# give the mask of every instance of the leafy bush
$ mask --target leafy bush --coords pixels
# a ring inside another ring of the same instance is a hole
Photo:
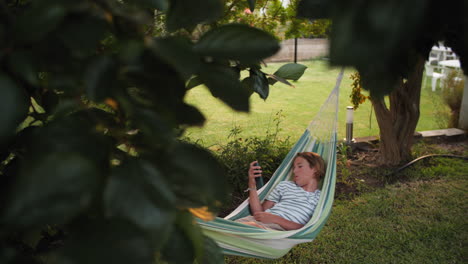
[[[458,71],[450,71],[448,74],[447,79],[443,82],[442,97],[445,103],[449,106],[450,110],[450,117],[448,127],[457,127],[458,123],[461,106],[461,102],[463,93],[464,85],[464,79]]]
[[[289,137],[285,139],[278,138],[278,134],[281,130],[280,125],[282,117],[281,111],[276,114],[275,121],[275,126],[273,130],[267,129],[264,137],[257,137],[257,136],[245,138],[240,137],[242,129],[237,126],[231,129],[231,132],[228,138],[230,141],[219,148],[215,155],[227,172],[227,183],[230,188],[230,192],[231,202],[227,204],[222,208],[221,212],[227,212],[238,205],[247,197],[247,193],[243,193],[248,184],[247,173],[249,165],[252,161],[257,160],[262,168],[262,173],[264,178],[264,182],[267,182],[280,164],[291,148]]]

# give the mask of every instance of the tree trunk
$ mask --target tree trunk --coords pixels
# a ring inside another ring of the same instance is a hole
[[[420,113],[420,98],[422,77],[425,61],[423,57],[419,57],[417,62],[413,70],[409,75],[407,80],[401,79],[397,84],[397,86],[389,96],[389,102],[390,106],[388,108],[384,99],[371,99],[375,112],[380,131],[380,138],[378,162],[382,165],[395,166],[411,158],[411,149],[413,142],[414,134]]]

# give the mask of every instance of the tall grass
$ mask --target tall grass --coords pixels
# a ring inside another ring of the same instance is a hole
[[[293,83],[295,87],[290,87],[279,82],[271,88],[269,97],[265,102],[255,94],[250,98],[251,106],[251,113],[240,113],[232,110],[217,99],[212,97],[207,89],[202,86],[196,87],[188,92],[185,101],[198,107],[208,120],[203,128],[189,128],[184,135],[196,140],[200,140],[203,145],[209,147],[225,141],[231,128],[240,127],[243,131],[240,136],[260,136],[269,127],[273,126],[275,114],[281,110],[285,118],[279,136],[284,137],[290,136],[292,143],[299,137],[325,101],[335,84],[339,69],[335,68],[330,68],[325,60],[311,60],[313,61],[300,62],[308,67],[303,77],[298,81]],[[422,90],[421,103],[421,116],[417,127],[418,131],[437,129],[445,122],[439,122],[435,115],[440,112],[448,111],[446,106],[441,103],[440,95],[430,92],[430,81],[427,81]],[[379,131],[370,102],[365,102],[354,114],[354,137],[361,137],[378,135]],[[340,139],[345,137],[345,130],[346,106],[351,105],[349,97],[351,90],[351,83],[350,74],[354,72],[353,69],[347,69],[341,85],[339,102],[340,106],[338,115],[339,125],[338,134]],[[266,73],[272,73],[284,63],[272,63],[263,69]]]

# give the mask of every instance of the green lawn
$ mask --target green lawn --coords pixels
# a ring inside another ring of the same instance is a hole
[[[270,97],[265,101],[255,94],[251,98],[251,113],[240,113],[232,110],[219,100],[212,97],[207,89],[202,86],[196,87],[188,92],[185,101],[198,107],[203,113],[207,119],[204,128],[189,128],[184,135],[193,140],[197,140],[207,147],[221,143],[226,142],[231,129],[239,126],[243,132],[240,136],[260,136],[268,129],[273,130],[275,125],[275,116],[281,111],[282,119],[280,137],[290,136],[293,142],[299,137],[325,101],[335,84],[339,69],[328,67],[327,61],[320,60],[300,62],[308,67],[303,77],[298,81],[294,83],[295,88],[279,83],[270,88]],[[446,113],[446,107],[441,103],[439,95],[430,91],[430,81],[428,81],[422,91],[421,106],[421,115],[417,131],[431,130],[441,128],[441,112]],[[366,102],[354,113],[354,137],[361,137],[378,135],[378,126],[371,108],[370,102]],[[345,138],[346,106],[350,105],[351,80],[349,77],[353,70],[347,69],[341,85],[340,93],[339,118],[339,138]],[[272,63],[263,69],[266,73],[272,73],[284,63]]]
[[[407,180],[362,195],[352,200],[339,200],[335,201],[331,215],[322,231],[313,242],[298,245],[282,258],[275,260],[261,260],[253,258],[235,257],[226,257],[226,264],[282,264],[327,263],[340,264],[359,263],[465,263],[468,256],[468,231],[467,227],[468,211],[468,177],[467,179],[468,163],[462,160],[441,158],[422,163],[404,171],[401,176]]]

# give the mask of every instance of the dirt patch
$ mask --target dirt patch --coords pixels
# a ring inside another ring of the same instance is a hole
[[[387,167],[379,167],[376,161],[378,153],[378,143],[367,142],[363,143],[357,144],[347,152],[347,155],[339,152],[337,162],[337,172],[336,199],[351,199],[364,192],[380,188],[398,179],[398,175],[391,174],[406,164],[395,168]],[[448,154],[460,156],[468,156],[468,137],[463,136],[449,138],[447,137],[421,138],[416,141],[413,147],[413,152],[415,152],[415,159],[424,155],[437,154]]]

